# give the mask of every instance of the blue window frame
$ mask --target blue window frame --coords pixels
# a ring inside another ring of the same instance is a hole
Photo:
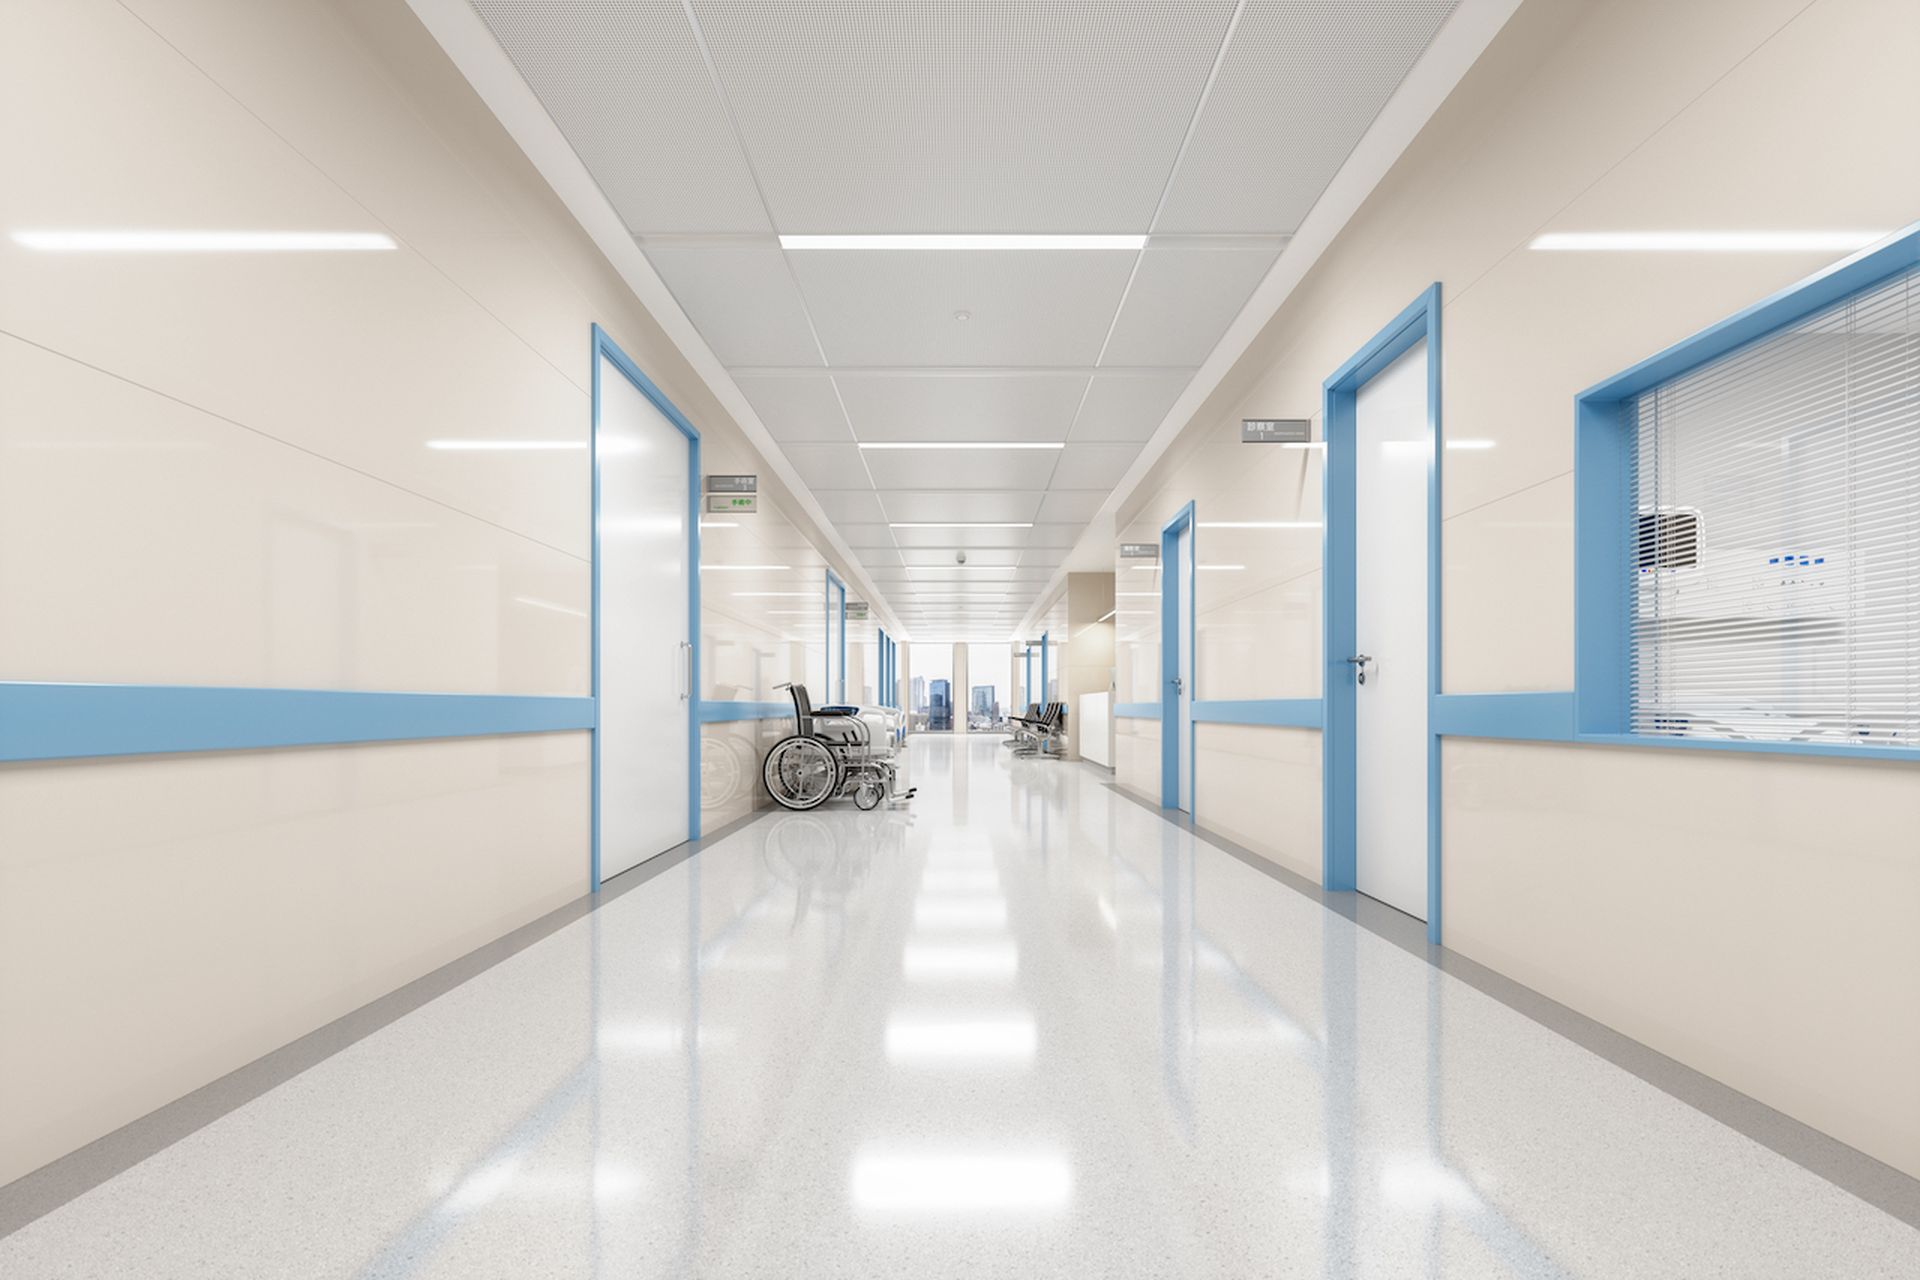
[[[1194,528],[1195,506],[1190,500],[1162,529],[1160,539],[1160,642],[1161,688],[1159,715],[1161,722],[1161,805],[1165,808],[1180,808],[1179,779],[1181,751],[1185,751],[1191,767],[1196,761],[1197,720],[1190,719],[1185,743],[1178,732],[1178,699],[1174,682],[1180,674],[1177,666],[1183,653],[1190,657],[1196,686],[1188,691],[1190,699],[1198,691],[1196,650],[1197,604],[1194,600],[1198,562],[1197,546],[1193,558],[1196,574],[1183,574],[1177,553],[1179,535]],[[1179,599],[1183,592],[1189,601],[1189,632],[1184,638],[1179,635]],[[1196,797],[1191,802],[1197,809],[1197,767],[1191,771]]]
[[[1622,584],[1632,580],[1631,484],[1635,439],[1628,408],[1639,395],[1920,264],[1920,222],[1895,235],[1745,309],[1577,395],[1575,402],[1575,653],[1574,727],[1576,740],[1596,743],[1783,754],[1831,755],[1870,760],[1920,759],[1920,748],[1640,735],[1629,732],[1632,602]]]

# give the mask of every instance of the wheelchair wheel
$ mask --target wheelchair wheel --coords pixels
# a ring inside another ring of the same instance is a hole
[[[814,809],[838,792],[842,782],[843,766],[838,756],[820,740],[795,735],[781,740],[769,751],[763,769],[763,777],[769,793],[776,802],[787,809],[801,811]]]
[[[881,782],[873,777],[862,780],[857,786],[853,796],[856,807],[863,811],[870,811],[879,805],[884,796],[884,789]]]

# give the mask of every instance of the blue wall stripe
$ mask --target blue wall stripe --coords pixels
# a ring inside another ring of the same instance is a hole
[[[1319,729],[1324,724],[1324,701],[1318,698],[1195,701],[1192,715],[1196,722],[1274,726]]]
[[[698,704],[697,714],[700,723],[709,723],[772,719],[793,716],[792,702],[766,701],[703,701]]]
[[[1575,733],[1574,694],[1569,691],[1472,694],[1441,694],[1432,700],[1433,731],[1441,735],[1536,741],[1572,741]]]
[[[1118,703],[1114,705],[1113,714],[1119,718],[1159,719],[1162,712],[1161,702],[1143,702],[1141,703]]]
[[[595,701],[588,697],[495,695],[189,686],[0,682],[0,761],[9,762],[208,751],[223,751],[587,730],[595,728]]]

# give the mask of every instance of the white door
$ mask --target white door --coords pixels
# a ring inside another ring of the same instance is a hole
[[[1176,660],[1174,668],[1177,677],[1175,726],[1177,738],[1178,779],[1177,808],[1190,814],[1193,810],[1192,705],[1195,688],[1193,655],[1195,583],[1194,527],[1190,521],[1176,536],[1172,573],[1176,592]]]
[[[1356,400],[1356,630],[1358,652],[1368,656],[1364,684],[1356,690],[1356,873],[1358,890],[1422,920],[1427,918],[1428,669],[1428,507],[1427,348],[1423,341],[1359,389]]]
[[[611,362],[601,361],[601,403],[597,450],[600,473],[600,842],[603,881],[689,839],[689,742],[691,653],[688,647],[690,442]]]

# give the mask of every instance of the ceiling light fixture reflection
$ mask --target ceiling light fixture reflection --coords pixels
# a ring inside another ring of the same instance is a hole
[[[992,899],[923,902],[916,903],[914,915],[915,925],[921,927],[981,927],[1004,928],[1007,923],[1007,909],[1004,901]]]
[[[1140,251],[1147,243],[1144,235],[1054,234],[784,234],[778,237],[783,250],[981,251],[989,250]]]
[[[392,251],[398,247],[389,235],[374,232],[161,230],[24,230],[11,233],[11,239],[22,247],[43,252],[176,253],[351,252]]]
[[[1065,442],[1022,441],[862,441],[857,445],[862,450],[1063,450]]]
[[[1011,976],[1018,971],[1017,949],[1010,943],[966,945],[934,945],[910,944],[903,951],[903,975],[909,978],[987,976]]]
[[[545,610],[585,619],[590,616],[586,611],[566,606],[558,603],[531,597],[517,596],[512,598],[513,602]]]
[[[886,1030],[886,1053],[890,1062],[979,1060],[983,1059],[1031,1061],[1037,1049],[1037,1031],[1032,1018],[998,1020],[922,1022],[890,1020]]]
[[[1257,529],[1262,530],[1319,529],[1324,527],[1320,521],[1216,521],[1212,522],[1202,521],[1197,527],[1217,529]]]
[[[1003,1153],[965,1151],[904,1153],[864,1150],[855,1157],[850,1192],[856,1208],[868,1212],[975,1214],[986,1212],[1046,1212],[1063,1208],[1071,1198],[1073,1183],[1070,1162],[1057,1152]]]
[[[1887,231],[1847,230],[1651,230],[1647,231],[1569,232],[1546,233],[1535,237],[1528,246],[1535,251],[1610,252],[1828,252],[1859,250],[1889,235]]]
[[[791,570],[792,566],[781,564],[704,564],[700,566],[702,571],[725,572],[774,572]]]
[[[1032,522],[893,522],[889,527],[895,529],[949,530],[962,529],[1028,529],[1034,527]]]
[[[1105,622],[1115,617],[1117,609],[1110,609],[1107,613],[1095,621],[1099,622]]]
[[[821,599],[821,593],[810,591],[746,591],[730,593],[737,598]]]

